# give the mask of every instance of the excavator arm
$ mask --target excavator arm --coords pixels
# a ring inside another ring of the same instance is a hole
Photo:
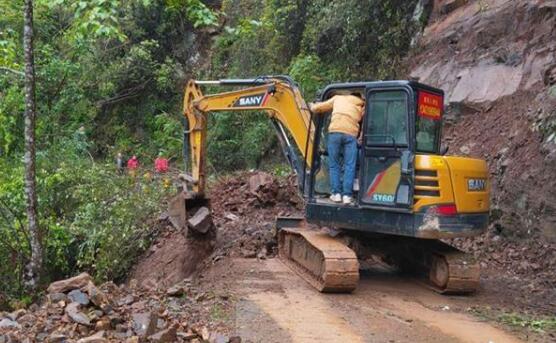
[[[191,176],[192,190],[198,197],[203,197],[205,192],[207,154],[206,150],[207,122],[209,113],[221,111],[233,111],[237,112],[254,111],[263,111],[271,120],[276,129],[282,147],[287,158],[295,172],[302,176],[312,164],[313,143],[315,128],[311,117],[311,113],[298,88],[292,80],[287,77],[277,76],[275,77],[263,77],[249,80],[189,81],[185,88],[183,112],[187,120],[187,129],[188,137],[184,143],[188,145]],[[203,95],[200,86],[232,86],[244,88],[226,92],[208,95]],[[286,129],[294,142],[295,146],[291,143]]]

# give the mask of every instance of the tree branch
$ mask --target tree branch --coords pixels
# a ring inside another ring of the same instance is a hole
[[[121,102],[131,98],[137,97],[137,96],[141,95],[141,91],[143,91],[152,79],[148,79],[143,83],[123,91],[123,92],[111,98],[103,100],[98,101],[96,104],[97,107],[101,108]]]
[[[24,72],[23,72],[13,69],[6,67],[0,66],[0,71],[9,72],[17,75],[21,77],[23,77],[25,76]]]

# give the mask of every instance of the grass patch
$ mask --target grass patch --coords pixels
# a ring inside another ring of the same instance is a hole
[[[544,333],[548,331],[556,331],[556,317],[550,316],[531,316],[526,314],[512,313],[502,313],[497,316],[497,320],[502,323],[508,325],[512,327],[518,327],[525,328],[538,333]]]
[[[216,303],[211,307],[210,312],[210,318],[216,321],[226,321],[229,317],[229,315],[226,310],[224,306],[218,303]]]
[[[551,333],[556,333],[556,316],[545,316],[533,315],[526,313],[510,312],[492,309],[493,308],[472,308],[470,312],[477,317],[483,320],[494,321],[508,326],[513,328],[524,329],[537,333],[542,334],[550,332]]]

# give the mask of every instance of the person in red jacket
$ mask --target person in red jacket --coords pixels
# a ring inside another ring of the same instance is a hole
[[[158,173],[166,173],[168,170],[169,165],[168,160],[167,158],[163,157],[163,156],[162,152],[160,152],[154,162],[155,170]]]
[[[127,167],[128,171],[131,176],[135,176],[136,174],[136,172],[139,166],[139,163],[137,158],[136,155],[134,155],[128,160],[127,165]]]

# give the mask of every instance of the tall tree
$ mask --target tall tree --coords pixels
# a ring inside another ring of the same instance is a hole
[[[31,257],[26,269],[26,284],[28,288],[33,289],[37,287],[39,277],[41,272],[43,259],[40,230],[37,211],[36,176],[35,158],[36,160],[35,145],[35,131],[36,115],[35,92],[35,78],[34,55],[33,41],[34,37],[33,22],[33,0],[25,0],[24,13],[24,35],[23,39],[25,66],[25,127],[24,131],[25,137],[25,152],[24,156],[25,170],[25,192],[27,200],[27,205],[28,227],[31,251]]]

